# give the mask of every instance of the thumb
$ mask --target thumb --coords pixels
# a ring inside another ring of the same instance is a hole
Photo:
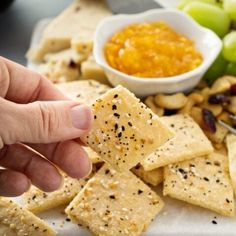
[[[7,145],[18,142],[39,143],[48,143],[62,141],[77,138],[86,133],[91,126],[93,119],[92,113],[89,107],[85,105],[79,105],[78,103],[71,101],[36,102],[28,104],[16,104],[7,100],[0,98],[0,149],[1,147],[1,143]]]

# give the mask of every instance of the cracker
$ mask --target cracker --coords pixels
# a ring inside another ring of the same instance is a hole
[[[229,171],[232,183],[234,189],[235,197],[236,195],[236,136],[232,134],[229,134],[226,139],[226,141],[228,152],[229,167]]]
[[[227,156],[223,155],[220,153],[215,152],[207,158],[200,157],[198,158],[180,163],[172,164],[164,168],[164,195],[168,195],[171,197],[214,211],[222,215],[229,216],[233,217],[234,213],[234,205],[233,190],[228,171],[228,163]]]
[[[88,58],[91,54],[93,50],[93,41],[90,39],[86,38],[86,36],[80,36],[78,37],[76,36],[72,38],[71,42],[71,46],[75,51],[84,55]]]
[[[155,151],[155,152],[148,156],[142,163],[145,170],[150,170],[173,163],[191,159],[195,157],[200,156],[206,155],[212,152],[213,148],[210,142],[204,134],[203,132],[196,122],[189,116],[185,114],[176,115],[165,117],[160,118],[163,123],[174,130],[176,134],[174,138],[166,143]]]
[[[71,99],[85,104],[90,105],[95,102],[97,98],[98,98],[105,93],[110,89],[110,87],[99,83],[99,82],[92,80],[83,80],[79,81],[75,81],[66,83],[61,83],[56,85],[58,89]]]
[[[83,62],[82,62],[81,66],[81,70],[82,78],[85,79],[93,79],[101,83],[105,84],[109,84],[109,83],[105,74],[103,70],[95,61],[93,57],[90,57],[89,59]]]
[[[0,235],[3,236],[17,236],[15,232],[9,227],[1,223],[0,224]]]
[[[108,16],[112,14],[108,8],[105,0],[76,0],[58,16],[48,24],[43,33],[41,41],[36,47],[30,49],[27,55],[28,59],[32,61],[42,61],[45,54],[59,51],[71,47],[71,39],[75,37],[82,40],[80,45],[84,46],[92,44],[93,39],[93,35],[97,25],[101,20]]]
[[[154,192],[138,178],[129,171],[121,173],[109,168],[106,163],[98,172],[87,184],[84,188],[75,198],[66,209],[66,212],[71,219],[76,223],[88,228],[93,234],[98,235],[110,236],[111,235],[125,235],[134,236],[139,235],[146,230],[148,226],[155,217],[161,210],[164,204],[160,197]]]
[[[163,124],[158,117],[128,90],[120,85],[115,88],[110,90],[102,96],[91,106],[94,114],[94,121],[93,126],[89,133],[80,139],[97,152],[105,162],[107,162],[115,169],[120,171],[129,170],[143,160],[143,158],[151,153],[159,146],[166,142],[168,139],[173,137],[172,131]]]
[[[15,234],[13,235],[24,236],[45,236],[43,235],[51,236],[56,235],[56,232],[48,225],[42,220],[27,210],[21,207],[17,204],[12,201],[12,200],[5,198],[0,198],[0,228],[2,224],[3,225],[5,226],[3,230],[4,230],[7,236],[11,234],[8,234],[14,232]],[[12,229],[10,230],[6,229],[8,228]]]
[[[68,64],[70,63],[75,66],[76,64],[80,64],[82,61],[86,60],[86,57],[82,54],[80,54],[74,51],[74,50],[70,48],[54,53],[49,53],[44,56],[44,60],[45,62],[49,62],[56,63],[60,61],[60,62],[64,62]]]
[[[76,65],[69,63],[71,62],[61,61],[56,62],[50,61],[49,62],[41,64],[38,66],[37,71],[48,79],[54,83],[58,83],[76,80],[80,79],[79,78],[80,74],[79,70]]]
[[[25,204],[25,208],[34,213],[37,213],[45,211],[62,205],[68,204],[81,190],[92,175],[90,177],[82,179],[75,179],[70,177],[65,174],[62,174],[64,178],[64,183],[62,187],[60,189],[53,192],[47,193],[42,191],[36,187],[32,186],[29,191],[24,194],[23,196]]]
[[[140,164],[139,164],[131,169],[134,174],[140,178],[145,182],[154,186],[156,186],[163,182],[163,168],[159,168],[149,171],[145,171],[142,165]]]
[[[103,161],[97,153],[90,148],[88,147],[84,147],[84,148],[88,155],[90,160],[93,164],[102,163]]]

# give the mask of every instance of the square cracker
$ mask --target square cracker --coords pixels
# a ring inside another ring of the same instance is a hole
[[[169,139],[173,137],[173,132],[161,122],[158,116],[156,115],[148,108],[128,90],[120,85],[115,88],[110,90],[99,98],[92,106],[92,108],[94,115],[94,121],[93,126],[90,132],[80,139],[97,152],[105,162],[107,162],[115,169],[120,171],[129,170],[143,160],[144,158],[155,150]]]
[[[76,81],[64,83],[56,84],[56,87],[63,93],[71,99],[74,100],[78,101],[79,103],[83,103],[89,105],[90,105],[95,102],[98,98],[109,90],[110,90],[110,86],[104,85],[96,81],[92,80],[79,80],[81,81]]]
[[[27,210],[21,207],[20,206],[9,199],[0,197],[0,228],[2,224],[3,225],[6,236],[10,235],[10,233],[15,233],[12,235],[25,236],[42,236],[46,235],[48,236],[52,236],[56,235],[56,232],[48,225],[42,220]]]
[[[27,55],[28,59],[32,61],[42,61],[43,57],[48,53],[57,52],[64,49],[71,47],[71,41],[75,36],[77,39],[77,41],[81,48],[86,47],[92,44],[93,40],[93,36],[96,28],[99,22],[106,17],[111,15],[112,13],[108,8],[105,0],[76,0],[54,19],[49,23],[43,32],[40,43],[35,47],[30,49]]]
[[[121,236],[127,235],[132,236],[140,235],[148,226],[163,207],[164,204],[158,195],[154,192],[145,184],[142,181],[129,171],[121,173],[109,168],[106,163],[86,185],[82,191],[77,195],[67,208],[66,212],[71,219],[76,223],[88,228],[93,234],[98,235],[108,236],[112,235]]]
[[[140,164],[138,164],[138,165],[132,168],[131,170],[134,174],[140,178],[145,182],[154,186],[156,186],[163,182],[163,168],[159,168],[149,171],[145,171],[142,165]]]
[[[91,56],[87,60],[81,63],[81,70],[82,78],[85,79],[93,79],[101,83],[105,84],[109,84],[109,83],[103,69],[96,63],[95,59]]]
[[[78,80],[80,75],[79,69],[75,66],[71,66],[71,64],[65,61],[59,61],[54,63],[53,61],[49,61],[49,62],[41,64],[37,67],[37,71],[48,79],[54,83],[58,83],[71,81]]]
[[[155,169],[159,167],[174,163],[191,159],[195,157],[202,156],[209,154],[213,151],[212,145],[196,122],[189,116],[185,114],[178,114],[180,115],[175,115],[167,117],[162,117],[160,118],[163,123],[174,130],[176,134],[175,137],[160,147],[153,153],[146,158],[142,163],[145,170],[150,170]]]
[[[230,134],[229,134],[226,139],[226,141],[228,152],[229,167],[229,171],[232,183],[234,189],[235,197],[236,195],[236,135]]]
[[[220,154],[222,153],[215,152],[207,158],[200,157],[187,161],[170,165],[164,168],[164,195],[168,195],[171,197],[214,211],[222,215],[229,216],[234,216],[234,205],[233,190],[228,171],[228,161],[227,156]]]
[[[88,147],[84,147],[84,148],[88,155],[90,160],[93,164],[102,163],[103,161],[99,155],[94,151],[90,148]]]
[[[68,204],[81,190],[89,179],[89,176],[88,178],[80,179],[75,179],[70,177],[63,173],[64,181],[64,183],[62,187],[58,190],[53,192],[47,193],[42,191],[36,187],[32,186],[29,191],[24,194],[23,197],[25,204],[25,208],[30,211],[34,213],[37,213],[45,211],[62,205]]]
[[[49,53],[44,56],[44,61],[47,62],[57,63],[58,62],[64,62],[68,64],[69,64],[70,62],[71,66],[75,66],[81,64],[81,62],[87,59],[83,54],[80,54],[73,50],[74,49],[69,48],[55,53]]]

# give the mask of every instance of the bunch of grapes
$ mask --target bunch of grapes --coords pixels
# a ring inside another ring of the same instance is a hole
[[[218,57],[206,73],[204,78],[210,85],[216,79],[224,74],[232,75],[236,76],[236,0],[181,0],[178,5],[178,8],[192,17],[196,21],[201,25],[212,30],[221,38],[223,42],[223,46],[222,51]]]

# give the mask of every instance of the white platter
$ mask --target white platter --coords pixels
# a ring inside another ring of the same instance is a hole
[[[154,221],[149,228],[148,231],[143,234],[143,236],[236,236],[236,218],[229,218],[220,216],[210,211],[184,203],[180,201],[168,198],[169,197],[163,197],[165,204],[165,208],[161,213]],[[58,232],[58,236],[91,236],[91,234],[86,230],[70,222],[66,222],[66,217],[63,213],[63,207],[40,214],[39,216],[46,221]],[[33,33],[31,46],[35,46],[39,41],[44,27],[49,23],[50,19],[44,19],[38,23]],[[37,64],[28,63],[28,67],[32,69],[36,68]],[[22,198],[14,198],[18,203],[22,203]],[[165,0],[161,2],[174,2],[174,0]],[[218,225],[212,224],[212,220],[216,220]],[[160,189],[156,191],[162,196]]]

